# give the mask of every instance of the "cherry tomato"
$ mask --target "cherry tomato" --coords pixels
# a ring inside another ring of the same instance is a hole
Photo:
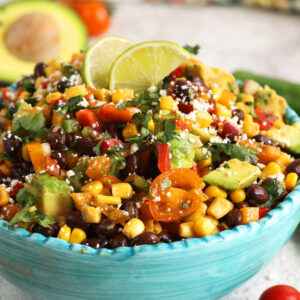
[[[260,219],[266,215],[271,209],[272,208],[260,207],[259,210],[259,219]]]
[[[155,220],[165,222],[171,222],[178,221],[183,217],[190,215],[197,209],[200,203],[202,194],[200,177],[192,170],[183,168],[169,170],[161,174],[152,182],[150,192],[151,190],[151,197],[149,197],[149,207],[152,215]]]
[[[156,145],[158,156],[158,169],[162,172],[164,172],[171,169],[170,150],[168,144],[161,143],[157,143]]]
[[[83,1],[79,0],[67,1],[69,0],[62,0],[61,2],[66,5],[74,9],[80,17],[87,27],[88,33],[91,36],[96,36],[101,34],[105,32],[109,28],[111,21],[109,13],[104,3],[100,1],[90,0]]]
[[[294,288],[290,286],[286,285],[277,285],[272,287],[271,287],[264,291],[262,295],[260,296],[259,300],[300,300],[300,293]]]
[[[277,118],[275,115],[269,114],[265,114],[262,108],[255,108],[255,113],[259,119],[258,121],[255,117],[253,120],[255,120],[253,121],[259,124],[260,128],[260,130],[269,130],[273,125],[273,124]]]

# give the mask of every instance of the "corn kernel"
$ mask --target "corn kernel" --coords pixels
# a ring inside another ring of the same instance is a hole
[[[30,93],[25,91],[23,91],[19,96],[18,100],[19,98],[19,100],[26,99],[30,96]]]
[[[212,223],[216,226],[220,225],[219,224],[219,223],[218,219],[215,218],[209,215],[206,215],[205,217],[211,220]]]
[[[237,108],[240,109],[242,109],[243,110],[245,114],[249,114],[250,112],[250,107],[242,102],[238,102],[237,104]]]
[[[45,73],[47,78],[49,78],[56,70],[51,66],[47,66],[44,70]]]
[[[101,181],[97,180],[90,182],[84,185],[81,189],[81,191],[85,193],[89,193],[93,195],[96,195],[101,193],[103,189],[103,185]]]
[[[285,179],[285,185],[287,190],[290,191],[294,189],[297,184],[298,181],[298,177],[297,173],[292,172],[288,174],[287,175]]]
[[[127,139],[137,135],[138,134],[138,130],[137,126],[133,123],[128,124],[124,129],[123,127],[122,134],[125,139]]]
[[[224,106],[224,105],[217,103],[216,106],[215,111],[215,115],[216,113],[217,117],[220,117],[231,118],[231,111]]]
[[[194,235],[193,224],[195,223],[191,222],[184,222],[186,223],[181,223],[179,226],[179,236],[186,238],[190,238],[194,236],[195,234]]]
[[[47,65],[52,67],[55,70],[60,70],[61,68],[61,62],[60,64],[61,58],[59,57],[56,57],[52,58],[52,59],[48,61]]]
[[[9,202],[9,198],[10,200],[9,194],[6,190],[6,187],[2,185],[0,187],[0,206],[4,206],[8,204]]]
[[[46,100],[48,103],[52,103],[51,102],[62,98],[64,96],[59,92],[55,92],[53,93],[49,94],[46,96]]]
[[[0,165],[0,170],[4,175],[9,176],[10,176],[11,173],[11,169],[9,168],[4,164]]]
[[[229,109],[230,109],[234,102],[236,97],[234,93],[228,90],[223,90],[221,95],[217,101],[221,104],[225,106]]]
[[[35,89],[37,90],[40,86],[42,83],[44,79],[44,78],[45,77],[41,76],[37,78],[35,82]]]
[[[204,181],[201,181],[201,189],[203,190],[204,189],[206,185]]]
[[[224,190],[219,187],[215,185],[209,185],[205,190],[205,194],[210,198],[218,198],[216,197],[223,198],[227,198],[227,194]]]
[[[286,172],[285,171],[288,166],[294,159],[288,154],[284,152],[281,152],[281,154],[279,158],[275,161],[281,168],[282,172]]]
[[[148,129],[153,132],[154,132],[155,128],[155,124],[152,118],[151,119],[148,124]]]
[[[123,199],[128,199],[132,197],[133,195],[133,191],[132,186],[128,183],[115,183],[117,184],[112,184],[112,195],[116,197],[119,197]]]
[[[86,223],[99,223],[101,219],[101,211],[99,207],[94,207],[86,205],[85,205],[83,206],[82,206],[81,210],[83,218]]]
[[[282,171],[280,167],[277,163],[273,162],[271,162],[264,167],[259,177],[262,181],[263,180],[269,177],[269,176],[281,173]]]
[[[111,92],[108,90],[104,88],[100,89],[98,89],[95,94],[97,99],[101,101],[107,102],[109,101],[111,96]]]
[[[80,210],[83,206],[88,205],[92,202],[93,198],[93,195],[89,193],[71,193],[71,196],[75,204],[77,209]]]
[[[195,119],[196,117],[197,126],[199,126],[201,128],[205,128],[209,127],[212,121],[212,118],[210,114],[206,111],[197,111],[196,114]]]
[[[200,171],[204,169],[205,167],[209,167],[212,163],[212,158],[210,155],[207,159],[201,160],[197,162],[198,166]]]
[[[108,188],[104,187],[103,188],[100,194],[102,195],[111,196],[112,195],[110,190]]]
[[[36,211],[37,209],[38,208],[34,205],[35,206],[31,206],[28,210],[28,212],[31,212],[29,213]]]
[[[112,102],[114,102],[116,104],[122,101],[130,100],[134,98],[134,91],[133,89],[129,89],[123,88],[125,89],[116,89],[116,90],[112,92],[111,99],[112,97]]]
[[[71,233],[71,228],[69,226],[65,225],[61,227],[60,228],[57,238],[58,237],[60,239],[64,240],[68,242],[69,242],[70,237]]]
[[[200,218],[201,217],[205,216],[207,208],[207,205],[205,203],[201,202],[200,202],[199,206],[194,213],[184,220],[186,220],[188,222],[193,222]]]
[[[130,239],[132,239],[144,232],[145,228],[144,224],[141,220],[136,218],[133,218],[129,220],[125,225],[122,232],[125,235]]]
[[[207,213],[211,216],[217,219],[220,219],[233,209],[233,203],[230,201],[226,199],[222,198],[215,198],[209,206],[207,210]]]
[[[244,207],[240,209],[240,210],[242,214],[242,219],[241,223],[244,225],[250,222],[258,221],[259,219],[259,207]]]
[[[121,199],[120,197],[112,196],[100,195],[96,195],[94,196],[95,206],[99,206],[99,204],[103,204],[118,205],[122,203]]]
[[[244,190],[242,189],[237,189],[239,190],[235,190],[230,193],[230,197],[233,202],[235,203],[239,203],[244,201],[246,197],[246,194]]]
[[[173,98],[170,96],[162,96],[160,99],[160,110],[176,111],[177,109],[177,105]]]
[[[197,237],[203,237],[208,235],[212,235],[218,233],[218,229],[211,219],[206,217],[199,217],[193,224],[193,228],[194,232]]]
[[[246,135],[251,138],[259,134],[260,130],[259,124],[258,124],[253,121],[253,117],[249,114],[246,114],[244,120],[243,129]]]
[[[74,228],[71,233],[69,240],[69,243],[78,244],[79,244],[86,239],[86,234],[82,229],[78,228]]]
[[[85,96],[89,93],[88,92],[84,85],[78,85],[76,86],[71,87],[67,89],[66,89],[64,93],[65,97],[67,100],[73,97],[78,96]]]
[[[161,233],[162,229],[162,228],[161,224],[158,221],[151,219],[147,220],[145,220],[144,223],[145,227],[145,231],[149,232],[153,232],[153,233],[157,234]]]

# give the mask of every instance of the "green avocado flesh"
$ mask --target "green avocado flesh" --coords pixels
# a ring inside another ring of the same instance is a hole
[[[30,14],[40,14],[40,16],[48,18],[47,20],[50,25],[53,24],[57,33],[57,43],[52,43],[53,47],[57,47],[57,53],[52,52],[52,55],[46,58],[41,60],[49,60],[55,56],[59,56],[65,61],[70,60],[73,53],[86,49],[88,36],[87,35],[85,26],[75,12],[68,8],[54,1],[36,0],[30,0],[26,1],[17,1],[0,6],[0,54],[0,81],[5,82],[13,82],[19,79],[22,75],[31,73],[35,65],[38,61],[32,57],[31,59],[23,59],[8,49],[8,36],[12,37],[11,33],[16,31],[9,31],[15,23],[21,18]],[[31,41],[36,42],[31,37],[28,41],[30,48],[26,50],[29,54],[35,50]],[[37,38],[44,35],[42,31],[37,32]],[[51,42],[51,35],[49,32],[52,26],[48,26],[49,39]],[[25,27],[23,31],[23,35],[28,34]],[[26,43],[22,43],[22,47]],[[42,28],[43,26],[38,26]]]
[[[219,168],[210,172],[201,179],[206,183],[212,185],[216,185],[228,190],[242,189],[249,186],[257,179],[261,172],[259,168],[250,164],[245,161],[241,161],[237,159],[232,159],[222,164]]]
[[[295,154],[300,154],[300,130],[290,125],[281,125],[283,126],[279,129],[274,127],[267,131],[263,131],[262,134],[270,138],[277,143],[282,147],[290,151]]]
[[[71,191],[69,186],[66,182],[55,177],[47,174],[43,174],[41,175],[34,175],[30,183],[25,183],[25,188],[38,199],[37,206],[43,213],[49,216],[56,218],[60,216],[64,216],[65,217],[72,211],[73,207],[71,196]]]

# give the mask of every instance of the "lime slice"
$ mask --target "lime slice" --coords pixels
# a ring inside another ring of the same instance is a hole
[[[112,66],[110,71],[109,88],[112,90],[119,88],[132,88],[135,92],[139,92],[145,90],[154,85],[156,85],[165,77],[180,65],[191,57],[190,53],[181,47],[174,43],[163,41],[152,41],[134,45],[121,54],[115,61]]]
[[[121,53],[134,44],[133,42],[124,38],[119,37],[115,36],[109,36],[103,38],[99,40],[87,50],[83,64],[83,76],[85,83],[92,87],[97,89],[102,88],[108,88],[109,71],[113,62]]]

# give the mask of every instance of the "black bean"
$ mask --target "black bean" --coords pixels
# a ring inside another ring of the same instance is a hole
[[[222,222],[217,225],[219,226],[217,226],[220,232],[226,230],[227,230],[229,229],[228,225],[224,222]]]
[[[81,155],[87,155],[91,156],[95,155],[95,146],[94,146],[92,138],[88,136],[83,136],[75,135],[75,142],[74,149]]]
[[[234,227],[240,225],[242,221],[242,214],[240,210],[235,208],[229,212],[226,217],[226,221],[229,226]]]
[[[68,216],[66,220],[67,225],[73,229],[74,228],[79,228],[85,231],[87,231],[89,228],[89,224],[88,224],[84,221],[82,216],[80,212],[78,211],[72,211]]]
[[[269,177],[265,179],[262,181],[262,186],[263,186],[273,180],[272,179],[272,178]]]
[[[156,244],[160,242],[160,238],[155,233],[151,232],[143,232],[143,233],[134,238],[131,242],[131,243],[132,246],[139,245],[151,244],[150,245]]]
[[[34,69],[34,73],[35,77],[46,76],[45,72],[46,64],[42,62],[38,62],[40,63],[37,63]]]
[[[122,140],[123,137],[122,134],[121,128],[116,124],[111,124],[107,129],[107,131],[113,139],[114,138]]]
[[[243,110],[241,109],[236,109],[232,111],[232,117],[237,117],[238,119],[238,123],[242,123],[240,122],[243,121],[245,117],[245,114]]]
[[[15,166],[11,168],[11,177],[12,179],[16,179],[21,181],[25,180],[24,179],[25,174],[23,174],[22,169],[19,167]]]
[[[51,157],[57,160],[58,165],[63,169],[66,169],[68,167],[68,163],[67,158],[64,152],[57,150],[52,150]]]
[[[174,92],[176,97],[183,100],[184,101],[189,102],[193,100],[193,99],[197,99],[197,92],[195,88],[196,87],[193,87],[191,83],[187,81],[182,79],[177,79],[174,86]]]
[[[64,93],[67,88],[71,87],[71,84],[69,80],[63,80],[65,81],[60,81],[57,83],[57,87],[56,87],[58,92],[63,93]]]
[[[74,145],[75,139],[75,135],[73,134],[66,134],[66,144],[68,148],[74,148],[75,144]]]
[[[263,135],[260,134],[255,136],[252,138],[256,140],[255,141],[259,142],[265,145],[269,145],[276,146],[276,143],[271,139]]]
[[[8,107],[8,113],[11,115],[9,116],[13,116],[17,110],[17,106],[13,103],[10,103]]]
[[[32,232],[35,233],[39,233],[47,237],[57,237],[59,231],[59,227],[57,223],[55,223],[48,228],[44,227],[37,223],[36,222],[32,229]]]
[[[61,150],[65,148],[66,146],[66,136],[61,128],[60,128],[56,126],[51,126],[49,130],[48,136],[48,140],[50,144],[52,150]]]
[[[300,175],[300,159],[296,159],[291,163],[290,163],[286,170],[287,173],[291,173],[293,172],[297,174],[299,177]]]
[[[109,243],[111,248],[114,249],[120,247],[128,246],[129,244],[129,242],[126,236],[125,236],[121,233],[117,233],[110,239]]]
[[[108,218],[107,218],[100,220],[100,223],[94,225],[94,230],[97,236],[102,237],[109,237],[116,233],[117,229],[115,222]]]
[[[3,136],[3,144],[4,150],[7,154],[11,155],[15,155],[21,150],[22,144],[22,139],[12,132],[6,132]]]
[[[21,169],[24,175],[32,174],[35,173],[33,166],[31,162],[27,162],[23,161],[21,164]]]
[[[235,206],[237,209],[240,209],[244,207],[249,207],[249,204],[246,202],[239,202],[241,203],[236,203]]]
[[[97,249],[104,248],[108,247],[108,243],[109,244],[107,239],[95,237],[91,237],[93,238],[89,238],[83,241],[81,244],[92,247],[93,248]]]
[[[268,198],[268,194],[265,189],[261,186],[257,184],[253,184],[249,187],[248,192],[249,199],[250,198],[254,201],[259,204],[263,204],[267,202]]]
[[[166,243],[170,243],[176,240],[174,236],[172,236],[174,235],[165,230],[161,231],[163,232],[160,232],[158,236],[159,236],[161,242]]]
[[[135,201],[133,200],[128,200],[124,203],[123,208],[123,210],[127,211],[130,218],[139,218],[139,211]]]
[[[138,169],[139,162],[138,161],[138,157],[135,153],[130,155],[126,158],[126,164],[125,168],[121,171],[121,177],[124,178],[125,178],[131,174],[137,173]]]

